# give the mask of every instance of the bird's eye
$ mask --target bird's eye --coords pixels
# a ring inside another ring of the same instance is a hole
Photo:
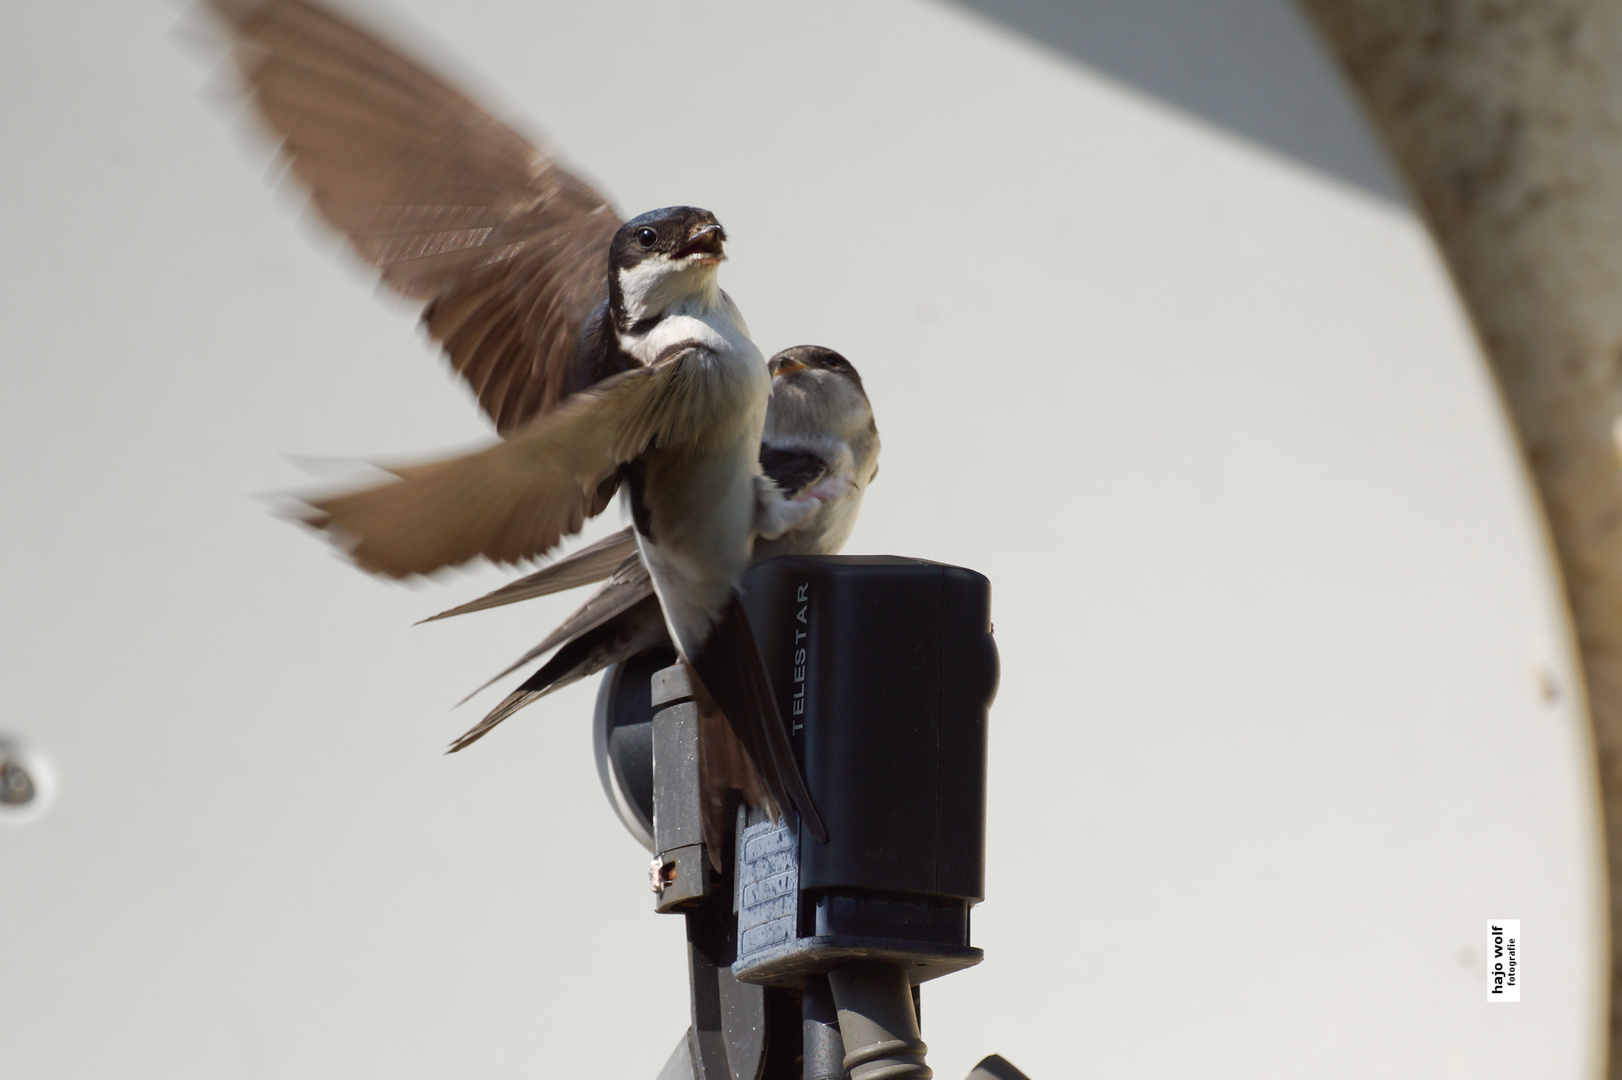
[[[657,231],[650,227],[641,227],[636,232],[635,237],[640,246],[646,249],[652,248],[657,241],[658,237]]]

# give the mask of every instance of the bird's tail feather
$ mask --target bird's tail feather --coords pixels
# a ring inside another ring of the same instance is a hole
[[[650,597],[640,606],[634,607],[615,618],[590,628],[562,646],[554,656],[497,705],[486,717],[452,743],[447,752],[457,752],[477,741],[507,718],[544,696],[603,670],[612,664],[667,641],[665,627],[656,602]]]
[[[594,644],[589,635],[571,642],[501,702],[477,724],[455,740],[446,753],[457,752],[476,742],[503,721],[533,702],[590,674],[592,654]]]
[[[780,809],[794,809],[804,826],[818,839],[826,842],[827,832],[801,774],[742,603],[734,594],[700,649],[689,660],[708,694],[714,699],[760,771],[763,784]]]
[[[626,617],[637,620],[634,629],[641,630],[646,623],[658,624],[662,632],[663,618],[646,573],[637,561],[627,579],[617,578],[595,594],[536,646],[471,692],[457,704],[462,705],[497,681],[562,644],[580,638],[610,621]],[[627,624],[624,631],[631,632],[632,626]]]

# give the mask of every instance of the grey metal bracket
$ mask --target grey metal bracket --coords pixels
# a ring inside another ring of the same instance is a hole
[[[655,673],[652,680],[652,704],[659,709],[653,720],[654,841],[655,858],[650,869],[650,885],[655,896],[654,909],[663,914],[683,908],[709,894],[711,889],[709,855],[702,835],[698,709],[684,664],[677,664]]]
[[[661,1073],[661,1080],[760,1080],[765,1064],[767,1041],[767,990],[737,980],[730,969],[737,948],[730,876],[713,873],[702,832],[698,711],[685,665],[677,664],[656,672],[652,679],[653,729],[654,833],[655,858],[651,874],[657,912],[685,915],[689,957],[691,1026]]]
[[[868,1062],[875,1052],[895,1049],[887,1041],[852,1056],[843,1036],[825,970],[827,954],[846,964],[897,953],[897,943],[853,938],[809,939],[824,949],[823,964],[800,964],[804,944],[793,933],[796,887],[787,877],[795,868],[787,853],[795,838],[788,828],[740,818],[738,831],[717,854],[722,871],[713,871],[703,832],[698,708],[686,667],[678,663],[654,673],[651,686],[654,861],[649,875],[657,912],[684,915],[688,942],[691,1011],[689,1028],[658,1075],[658,1080],[851,1080],[844,1058],[862,1074],[877,1067],[884,1076],[894,1054]],[[907,957],[901,987],[978,961],[979,949],[938,946]],[[981,1061],[968,1080],[1026,1080],[1018,1070],[996,1055]],[[920,1039],[899,1048],[917,1052],[900,1076],[929,1076]],[[744,948],[740,965],[740,922]],[[916,988],[908,1005],[916,1008]]]

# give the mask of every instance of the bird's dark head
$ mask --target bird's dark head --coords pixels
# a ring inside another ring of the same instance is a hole
[[[712,212],[695,207],[677,206],[651,211],[633,218],[619,229],[611,244],[610,255],[611,266],[617,271],[628,270],[647,262],[682,265],[715,265],[724,258],[723,245],[727,236]]]
[[[852,364],[840,354],[828,348],[812,345],[803,345],[782,350],[772,356],[768,362],[768,368],[774,379],[774,386],[781,380],[797,380],[806,372],[828,372],[830,377],[846,380],[853,384],[858,392],[864,393],[860,376]]]
[[[876,468],[878,439],[872,411],[861,379],[854,366],[839,353],[820,346],[804,345],[782,350],[771,357],[767,364],[772,376],[772,395],[766,425],[766,440],[802,443],[828,438],[838,439],[859,449],[858,458]],[[864,473],[858,478],[864,485],[870,477]]]
[[[701,208],[678,206],[651,211],[631,219],[618,230],[610,246],[610,296],[617,322],[623,331],[646,319],[655,318],[673,306],[691,299],[706,306],[713,303],[718,292],[715,269],[724,258],[725,231],[712,213]]]

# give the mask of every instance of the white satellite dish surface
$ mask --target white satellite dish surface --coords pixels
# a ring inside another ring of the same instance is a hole
[[[1437,256],[1408,208],[1135,90],[965,9],[915,0],[779,5],[399,0],[404,15],[435,36],[630,209],[690,201],[716,209],[733,239],[723,277],[766,351],[807,340],[838,347],[863,372],[885,437],[885,461],[849,550],[924,555],[988,574],[1004,674],[993,714],[988,899],[974,914],[985,965],[927,988],[923,1022],[937,1076],[957,1076],[995,1050],[1035,1077],[1573,1077],[1598,1075],[1605,998],[1602,864],[1592,751],[1555,571],[1516,448]],[[104,1],[16,8],[0,38],[0,130],[10,158],[0,208],[10,379],[0,406],[0,553],[9,571],[0,730],[50,766],[52,801],[28,820],[0,813],[0,1032],[8,1076],[654,1075],[686,1022],[681,927],[648,911],[644,854],[603,801],[591,760],[588,686],[547,701],[462,756],[437,753],[474,715],[443,708],[546,631],[574,598],[414,630],[409,623],[498,581],[490,571],[415,592],[367,581],[246,496],[300,484],[279,452],[375,456],[476,440],[482,424],[398,305],[371,301],[363,273],[267,190],[264,146],[231,135],[171,32],[172,8]],[[1290,6],[1220,0],[1209,63],[1276,68],[1352,171],[1385,175],[1352,104]],[[1525,999],[1511,1009],[1487,1003],[1486,919],[1520,918],[1528,936]]]

